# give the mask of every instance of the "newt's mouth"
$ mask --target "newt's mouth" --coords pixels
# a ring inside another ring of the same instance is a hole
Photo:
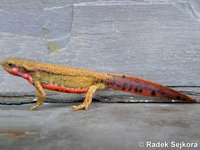
[[[8,72],[11,73],[12,75],[19,76],[19,69],[17,68],[12,68],[12,70]]]
[[[18,68],[11,68],[13,69],[4,68],[7,72],[11,74],[16,76],[20,76],[19,73],[19,72]]]

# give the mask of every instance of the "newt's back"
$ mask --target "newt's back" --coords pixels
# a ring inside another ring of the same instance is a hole
[[[73,67],[64,66],[55,64],[51,64],[47,63],[33,61],[25,59],[17,58],[8,58],[4,60],[0,63],[2,64],[4,68],[4,69],[8,69],[9,66],[3,65],[4,63],[5,62],[12,64],[19,68],[23,69],[25,71],[33,72],[31,71],[40,72],[44,72],[49,73],[62,75],[75,76],[87,76],[89,77],[104,78],[109,76],[105,73],[99,73],[97,72],[84,69],[77,68]]]

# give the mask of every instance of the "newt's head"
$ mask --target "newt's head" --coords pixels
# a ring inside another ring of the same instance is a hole
[[[1,61],[1,63],[0,63],[3,68],[9,73],[13,75],[20,76],[20,74],[26,72],[26,67],[25,69],[26,64],[26,60],[18,58],[10,57],[11,58],[7,58]]]

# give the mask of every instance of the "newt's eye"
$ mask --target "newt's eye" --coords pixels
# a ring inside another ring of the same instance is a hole
[[[9,61],[8,66],[12,68],[16,66],[11,62],[10,63]]]

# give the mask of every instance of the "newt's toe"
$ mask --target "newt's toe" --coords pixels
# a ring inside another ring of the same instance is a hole
[[[83,104],[76,106],[72,106],[72,109],[76,111],[79,110],[83,109],[88,110],[88,106]]]
[[[38,106],[39,105],[35,105],[29,108],[31,109],[28,110],[32,111],[35,110]]]

